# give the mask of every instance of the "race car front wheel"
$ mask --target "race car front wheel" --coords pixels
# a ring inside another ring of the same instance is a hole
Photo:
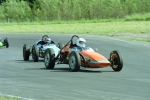
[[[36,45],[33,45],[32,50],[32,57],[34,61],[34,62],[38,62],[39,58],[38,60],[39,54],[38,49]]]
[[[110,55],[110,59],[109,59],[111,63],[111,66],[114,71],[121,71],[123,67],[123,62],[121,54],[119,53],[120,52],[115,50],[111,52]]]
[[[30,53],[29,48],[27,44],[24,44],[23,49],[23,57],[24,61],[28,61],[29,59],[29,57]]]
[[[44,63],[46,68],[49,69],[54,69],[55,63],[55,53],[53,49],[51,48],[47,48],[49,49],[46,49],[44,56]]]
[[[4,43],[7,49],[9,47],[9,43],[7,38],[5,38],[4,41]]]
[[[73,51],[70,53],[69,60],[69,66],[71,69],[71,70],[75,72],[80,70],[81,61],[79,53],[75,51]]]

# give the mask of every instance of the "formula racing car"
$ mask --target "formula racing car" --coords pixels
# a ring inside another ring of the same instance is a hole
[[[76,35],[74,35],[68,43],[63,47],[62,48],[62,43],[59,43],[60,51],[58,54],[59,55],[56,55],[54,50],[50,48],[46,49],[44,57],[44,63],[46,68],[49,69],[53,69],[55,65],[55,61],[56,62],[59,64],[69,64],[71,71],[79,71],[80,69],[80,67],[91,68],[102,68],[110,66],[115,71],[121,71],[123,67],[123,62],[122,57],[119,52],[115,50],[110,53],[110,55],[109,59],[108,59],[101,54],[96,50],[95,50],[90,47],[86,47],[85,44],[86,40],[84,38],[80,38]],[[76,43],[73,41],[76,40]]]
[[[6,46],[7,49],[9,47],[9,43],[7,38],[3,39],[5,40],[3,42],[1,38],[0,39],[0,47],[2,47]]]
[[[48,49],[48,48],[53,50],[55,55],[59,55],[58,54],[60,50],[55,44],[54,41],[53,41],[46,35],[43,36],[43,37],[36,42],[33,46],[29,46],[26,44],[23,45],[23,57],[24,61],[28,61],[29,60],[29,56],[31,55],[34,61],[34,62],[38,62],[39,60],[39,58],[44,58],[45,50]]]

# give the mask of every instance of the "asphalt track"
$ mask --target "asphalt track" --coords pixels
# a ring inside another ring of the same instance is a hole
[[[26,100],[150,100],[150,47],[142,44],[125,41],[120,40],[111,38],[91,35],[79,35],[80,37],[84,37],[87,41],[87,45],[94,48],[98,48],[98,52],[109,58],[109,55],[112,50],[119,50],[123,57],[124,65],[122,71],[118,72],[114,72],[111,67],[96,69],[86,69],[82,68],[79,72],[71,72],[68,65],[56,65],[53,70],[47,70],[44,65],[42,58],[38,63],[34,63],[30,57],[30,61],[23,61],[22,50],[23,44],[33,45],[43,34],[0,34],[0,37],[3,38],[7,37],[9,39],[10,45],[8,49],[4,47],[0,49],[0,95],[4,95],[12,97],[17,97]],[[68,35],[56,34],[48,34],[56,43],[60,42],[67,43],[70,38],[71,38],[72,34]]]

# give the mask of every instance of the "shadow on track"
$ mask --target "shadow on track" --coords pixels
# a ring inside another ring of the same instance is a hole
[[[26,61],[22,60],[12,60],[15,61],[17,63],[33,63],[44,62],[44,60],[39,60],[38,62],[34,62],[33,60]]]
[[[56,65],[54,69],[46,69],[44,66],[44,60],[41,60],[41,58],[38,62],[34,62],[33,60],[26,61],[22,60],[13,60],[17,63],[41,63],[42,61],[43,65],[42,68],[27,68],[24,70],[48,70],[52,72],[72,72],[68,65],[66,64],[60,64],[62,65],[56,64]],[[77,72],[91,73],[97,73],[110,72],[116,72],[111,70],[110,71],[108,70],[97,70],[88,68],[84,68],[80,67],[82,68]],[[64,68],[67,67],[69,68]],[[61,67],[63,68],[60,68]]]
[[[43,67],[44,68],[25,68],[25,70],[47,70],[47,69]]]
[[[98,70],[88,69],[84,68],[86,69],[81,69],[77,72],[76,73],[80,72],[89,73],[96,73],[109,72],[115,72],[113,71],[102,71]],[[72,72],[70,68],[53,68],[55,69],[51,70],[51,72]]]
[[[51,69],[47,69],[43,67],[44,68],[27,68],[24,70],[47,70],[51,72],[67,72],[76,73],[80,72],[87,73],[97,73],[110,72],[116,72],[114,71],[101,71],[97,70],[99,71],[91,70],[85,70],[81,69],[81,70],[77,72],[73,72],[69,69],[71,68],[57,68]]]

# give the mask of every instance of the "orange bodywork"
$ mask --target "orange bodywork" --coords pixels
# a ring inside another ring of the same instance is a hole
[[[86,62],[85,63],[81,62],[81,66],[82,66],[86,67],[84,66],[91,68],[101,68],[110,66],[111,64],[105,57],[97,52],[96,52],[92,49],[93,50],[88,51],[90,50],[83,50],[79,52],[86,60]],[[67,54],[66,55],[68,58],[70,54],[70,52],[69,51],[71,43],[70,41],[61,51],[61,53]]]
[[[62,49],[61,52],[66,54],[68,57],[70,53],[69,52],[70,44],[72,43],[68,43],[65,47],[65,48]]]
[[[97,52],[93,51],[90,51],[84,50],[80,52],[85,58],[89,59],[90,60],[85,63],[91,68],[101,68],[110,66],[111,63],[102,55]]]

